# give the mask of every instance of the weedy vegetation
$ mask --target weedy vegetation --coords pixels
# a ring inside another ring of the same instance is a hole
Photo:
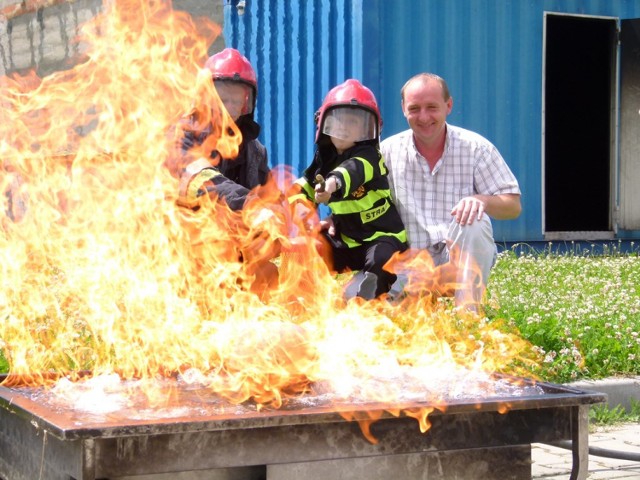
[[[544,251],[538,251],[522,246],[501,252],[491,276],[487,290],[487,316],[509,322],[538,350],[543,361],[530,372],[543,380],[555,383],[564,383],[582,379],[594,380],[607,377],[640,376],[640,257],[632,242],[630,250],[624,252],[614,245],[597,252],[595,244],[588,248],[580,248],[574,245],[560,250],[550,243]],[[640,403],[632,398],[629,411],[621,406],[594,405],[589,411],[590,425],[594,427],[614,425],[627,422],[640,422]]]
[[[625,252],[612,248],[596,254],[590,249],[569,249],[561,252],[553,250],[551,243],[546,251],[538,252],[519,248],[501,252],[491,275],[487,290],[487,315],[491,318],[499,318],[512,324],[539,352],[543,360],[533,373],[545,381],[563,383],[587,378],[592,380],[614,376],[640,375],[640,257],[637,251]]]

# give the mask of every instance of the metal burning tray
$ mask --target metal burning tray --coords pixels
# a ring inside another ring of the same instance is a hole
[[[320,397],[302,397],[290,400],[280,409],[259,409],[254,405],[231,405],[200,389],[170,389],[165,392],[166,402],[145,410],[135,405],[98,415],[84,413],[71,406],[65,408],[41,402],[43,393],[32,387],[0,387],[0,476],[6,480],[40,478],[103,479],[145,474],[283,464],[310,465],[314,462],[416,454],[429,454],[476,449],[500,452],[507,447],[572,440],[574,455],[574,479],[586,478],[588,455],[588,410],[590,405],[605,402],[605,394],[518,378],[518,383],[539,393],[502,397],[447,399],[446,405],[415,402],[400,404],[358,403],[332,403]],[[399,412],[415,412],[436,407],[428,417],[431,427],[421,434],[417,420]],[[347,422],[345,418],[378,419],[369,426],[376,443],[367,440],[357,422]],[[31,471],[26,465],[35,465]]]

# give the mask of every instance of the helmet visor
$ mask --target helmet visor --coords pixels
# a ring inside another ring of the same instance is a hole
[[[215,80],[214,85],[219,96],[229,114],[235,121],[241,116],[252,113],[253,109],[254,101],[253,97],[254,93],[253,88],[245,83],[231,80]]]
[[[377,127],[375,115],[371,111],[356,107],[337,107],[330,110],[325,114],[322,127],[322,133],[327,135],[333,137],[354,142],[369,140],[377,138]]]

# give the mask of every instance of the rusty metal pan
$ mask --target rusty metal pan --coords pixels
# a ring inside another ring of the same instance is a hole
[[[36,427],[44,430],[62,440],[105,438],[154,434],[170,434],[190,432],[259,428],[344,422],[345,417],[361,419],[370,418],[381,419],[395,417],[391,412],[413,411],[434,408],[432,415],[448,415],[477,412],[502,412],[521,410],[572,407],[606,402],[606,394],[554,384],[522,379],[513,379],[523,385],[535,386],[539,394],[508,397],[499,397],[448,399],[445,405],[441,402],[417,401],[394,404],[370,403],[337,403],[310,396],[290,399],[280,409],[260,408],[253,404],[232,405],[209,391],[173,389],[164,392],[164,399],[147,408],[129,405],[118,410],[99,414],[89,414],[70,405],[66,407],[54,406],[39,400],[38,389],[34,387],[0,387],[0,408],[26,419]],[[1,383],[7,376],[0,376]]]

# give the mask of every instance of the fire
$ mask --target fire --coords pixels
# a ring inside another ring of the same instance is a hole
[[[1,232],[0,239],[0,348],[9,362],[11,376],[37,385],[67,375],[80,382],[80,372],[131,379],[195,375],[215,393],[235,403],[250,402],[278,409],[287,399],[329,384],[340,399],[361,399],[392,404],[401,395],[407,366],[424,381],[421,400],[444,410],[447,394],[428,388],[430,379],[475,372],[497,372],[527,359],[528,347],[519,337],[472,314],[456,311],[416,291],[398,303],[343,301],[340,282],[333,277],[318,254],[316,232],[291,211],[282,198],[282,185],[266,185],[243,213],[235,213],[215,202],[205,202],[197,212],[177,206],[177,180],[167,167],[174,160],[174,128],[183,114],[202,101],[215,106],[210,113],[219,130],[211,140],[224,156],[232,156],[240,141],[237,128],[223,110],[210,80],[200,69],[220,27],[173,10],[169,1],[121,0],[107,3],[104,12],[83,26],[79,41],[86,46],[85,59],[74,68],[41,79],[33,75],[0,79]],[[280,271],[278,287],[256,292],[252,287],[255,261],[273,258],[270,263]],[[425,432],[431,408],[404,412],[418,419]],[[365,433],[372,419],[345,413],[344,417],[359,420]],[[412,267],[428,273],[432,265],[412,263]],[[273,214],[263,219],[265,208]],[[238,262],[239,251],[247,261]]]

